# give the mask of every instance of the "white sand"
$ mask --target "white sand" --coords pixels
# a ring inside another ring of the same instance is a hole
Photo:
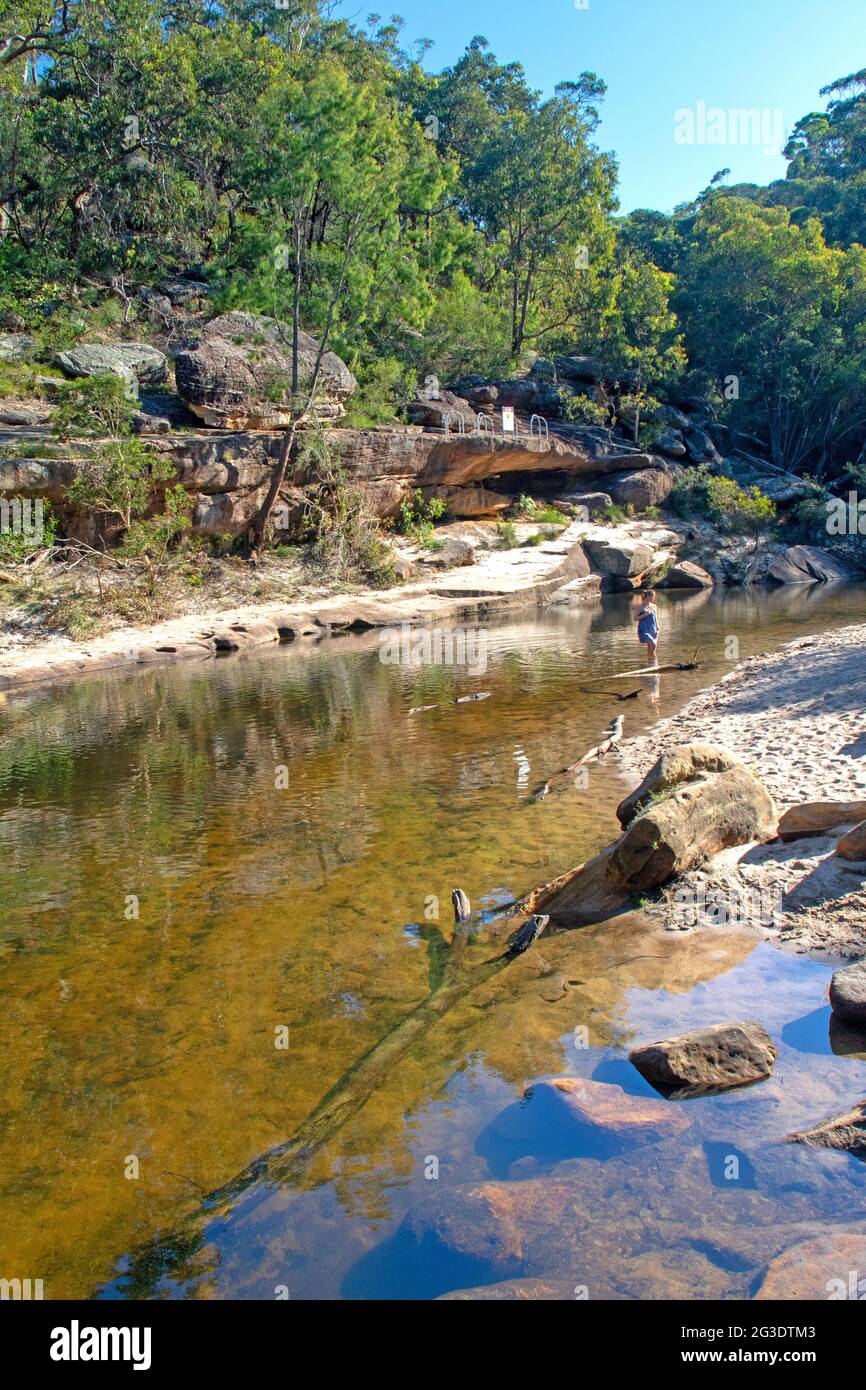
[[[781,811],[804,801],[852,801],[866,799],[866,626],[859,625],[790,643],[775,654],[750,659],[713,688],[699,695],[674,717],[661,723],[645,738],[632,741],[623,747],[623,763],[635,780],[646,773],[663,749],[698,741],[720,745],[741,758],[765,782]],[[777,942],[802,952],[820,951],[850,959],[866,957],[866,865],[850,865],[834,856],[837,832],[784,844],[738,847],[718,855],[700,870],[683,876],[650,913],[670,930],[699,929],[702,922],[727,922],[751,927]]]

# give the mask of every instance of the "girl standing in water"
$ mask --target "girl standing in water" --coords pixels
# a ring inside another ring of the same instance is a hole
[[[659,632],[658,614],[655,604],[655,591],[648,589],[641,593],[642,606],[637,615],[639,642],[647,648],[649,660],[648,664],[655,665]]]

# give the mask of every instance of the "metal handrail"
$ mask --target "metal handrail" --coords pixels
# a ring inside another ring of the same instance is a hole
[[[530,421],[530,437],[534,436],[534,427],[536,420],[538,423],[538,437],[546,439],[549,443],[549,426],[546,419],[536,414],[532,414]]]

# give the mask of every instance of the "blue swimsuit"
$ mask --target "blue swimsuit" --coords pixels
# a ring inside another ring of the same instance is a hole
[[[638,637],[641,644],[651,643],[657,644],[659,633],[659,628],[657,614],[654,612],[644,615],[640,620],[638,628]]]

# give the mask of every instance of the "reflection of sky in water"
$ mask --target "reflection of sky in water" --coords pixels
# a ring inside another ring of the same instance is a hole
[[[123,1252],[137,1249],[292,1130],[363,1053],[425,998],[438,969],[437,933],[451,935],[451,889],[464,887],[477,911],[472,961],[489,956],[498,910],[524,892],[585,858],[612,837],[623,784],[613,760],[594,770],[585,792],[569,784],[537,804],[530,789],[596,742],[612,716],[611,700],[581,687],[638,662],[629,601],[616,601],[490,628],[484,703],[450,704],[474,684],[464,671],[382,666],[376,641],[346,639],[309,653],[288,649],[206,667],[177,668],[29,693],[6,704],[7,738],[0,746],[0,965],[10,1043],[0,1064],[10,1123],[0,1130],[0,1241],[4,1265],[41,1269],[52,1296],[84,1296],[110,1276]],[[782,1216],[789,1200],[803,1221],[861,1210],[863,1167],[842,1156],[780,1148],[776,1138],[863,1097],[866,1061],[850,1039],[827,1038],[827,967],[730,934],[658,937],[620,926],[542,941],[528,960],[435,1025],[311,1167],[301,1190],[255,1193],[211,1229],[218,1295],[267,1296],[283,1281],[295,1297],[386,1296],[403,1284],[407,1296],[430,1296],[469,1277],[395,1235],[407,1211],[461,1184],[579,1172],[586,1210],[623,1240],[658,1203],[659,1165],[671,1165],[669,1202],[685,1223],[711,1201],[729,1225]],[[692,1127],[666,1144],[613,1153],[564,1133],[549,1116],[517,1144],[496,1133],[496,1122],[538,1077],[564,1073],[614,1082],[636,1096],[650,1091],[625,1058],[631,1042],[735,1017],[756,1017],[780,1045],[774,1078],[751,1090],[691,1103]],[[856,619],[861,594],[680,595],[661,604],[666,656],[687,660],[701,643],[707,669],[660,683],[660,715],[729,669],[721,656],[727,635],[739,633],[744,657],[808,630]],[[741,1196],[770,1206],[739,1209],[724,1176],[726,1156],[739,1158]],[[116,1173],[130,1151],[144,1156],[136,1201]],[[639,734],[658,713],[642,699],[628,708],[627,732]],[[275,1026],[289,1026],[291,1049],[274,1050]],[[289,766],[289,788],[274,790],[274,767]],[[142,912],[127,922],[122,904],[134,892]],[[440,1178],[424,1178],[427,1156],[439,1158]],[[417,718],[406,712],[431,702],[442,707]],[[436,898],[440,916],[428,922],[424,907]],[[647,1244],[661,1238],[648,1217]]]

